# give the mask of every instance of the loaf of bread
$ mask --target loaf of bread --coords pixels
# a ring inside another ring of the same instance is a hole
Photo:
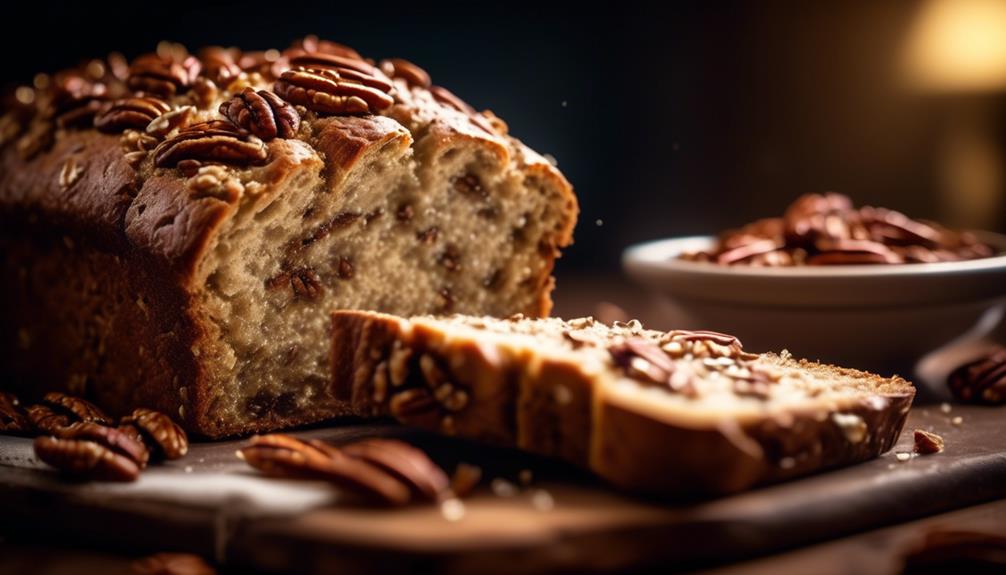
[[[479,112],[431,80],[424,70],[404,60],[369,61],[347,46],[307,37],[283,52],[209,48],[194,54],[167,42],[128,63],[120,54],[36,79],[5,96],[0,126],[0,250],[3,254],[0,341],[5,382],[26,397],[56,388],[89,398],[116,415],[141,405],[177,415],[189,431],[212,437],[267,430],[358,412],[331,389],[329,310],[340,308],[380,310],[398,314],[449,313],[546,315],[550,309],[551,271],[559,249],[570,243],[578,206],[569,184],[552,164],[508,135],[506,124],[489,112]]]
[[[334,388],[339,397],[372,414],[390,415],[404,423],[453,435],[558,457],[590,470],[606,481],[636,493],[672,496],[721,494],[872,458],[891,448],[899,436],[914,396],[914,386],[899,377],[884,378],[864,372],[793,359],[787,354],[746,354],[737,338],[712,332],[646,330],[636,321],[609,327],[589,318],[566,321],[515,316],[508,319],[461,316],[401,318],[381,313],[345,310],[332,313]]]

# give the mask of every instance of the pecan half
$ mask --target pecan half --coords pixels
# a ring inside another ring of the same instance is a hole
[[[155,165],[159,167],[174,167],[181,161],[186,159],[242,165],[262,163],[268,158],[268,151],[264,143],[258,138],[250,135],[226,121],[212,121],[193,125],[180,130],[178,134],[162,142],[153,152]]]
[[[180,458],[186,454],[188,449],[188,440],[185,431],[167,415],[147,408],[136,408],[130,416],[122,418],[120,425],[125,426],[132,425],[141,433],[145,443],[156,455],[165,459],[171,460]]]
[[[34,443],[34,450],[37,457],[45,463],[66,473],[84,478],[114,481],[135,481],[139,475],[140,467],[133,460],[93,441],[70,439],[61,439],[47,436],[37,437]]]
[[[256,91],[249,87],[220,105],[219,111],[236,125],[267,141],[277,137],[286,138],[294,138],[300,125],[300,116],[293,107],[268,90]]]
[[[33,428],[32,422],[19,404],[17,397],[7,392],[0,391],[0,433],[11,434],[22,434],[31,432]]]
[[[339,71],[345,70],[354,71],[360,74],[377,79],[383,74],[380,70],[361,58],[352,57],[322,52],[312,52],[300,50],[289,50],[286,55],[292,67],[299,67],[334,70]]]
[[[72,419],[66,414],[55,410],[50,406],[42,404],[36,404],[28,407],[27,410],[28,417],[34,429],[42,433],[53,435],[58,434],[60,430],[70,425]]]
[[[292,51],[300,50],[310,53],[319,53],[330,54],[354,59],[363,60],[363,57],[354,49],[344,44],[322,39],[315,35],[309,35],[293,43],[289,50]]]
[[[146,445],[140,440],[131,434],[122,430],[92,422],[79,421],[59,430],[57,436],[62,439],[71,439],[94,442],[118,454],[126,457],[133,461],[142,469],[149,461],[150,453]]]
[[[110,424],[112,420],[99,408],[90,402],[81,398],[58,392],[48,392],[43,398],[43,403],[48,405],[71,416],[73,421],[95,422],[105,425]]]
[[[914,447],[914,452],[925,455],[938,453],[944,451],[944,441],[942,437],[937,434],[920,429],[915,429],[913,433]]]
[[[216,83],[225,87],[243,72],[237,61],[241,58],[240,50],[233,48],[225,48],[218,46],[213,46],[200,49],[199,56],[203,74]]]
[[[252,437],[250,444],[237,452],[238,457],[265,474],[273,477],[327,481],[352,493],[389,505],[405,505],[411,498],[409,487],[380,469],[366,462],[346,455],[336,448],[316,440],[305,442],[288,435],[273,434]]]
[[[55,118],[56,124],[59,128],[80,127],[88,126],[93,118],[102,107],[102,101],[106,98],[107,87],[103,83],[90,80],[76,70],[68,70],[55,75],[48,96],[48,102],[42,105],[46,116]]]
[[[370,75],[349,69],[308,68],[298,67],[283,73],[274,86],[276,93],[289,102],[304,106],[316,112],[324,114],[370,114],[390,107],[394,101],[389,94],[391,85]]]
[[[105,107],[94,119],[94,125],[98,130],[108,133],[120,133],[127,129],[142,130],[155,119],[170,111],[171,107],[161,99],[154,97],[134,97],[118,100]]]
[[[1006,348],[1000,348],[993,352],[970,362],[964,364],[954,370],[948,377],[948,384],[953,394],[958,398],[964,401],[994,405],[1006,402]]]
[[[177,51],[170,53],[166,52],[162,54],[147,54],[140,56],[133,61],[129,68],[128,87],[136,91],[166,97],[170,97],[186,90],[194,83],[201,70],[201,62],[195,57]]]
[[[409,486],[414,494],[432,500],[438,500],[449,488],[449,481],[445,473],[422,451],[402,441],[387,439],[368,439],[344,446],[342,450],[345,454],[363,461],[381,469],[401,482]]]
[[[379,65],[380,69],[388,76],[392,78],[400,78],[406,81],[409,86],[415,86],[425,88],[431,87],[431,77],[426,71],[417,65],[404,59],[396,58],[382,60]]]

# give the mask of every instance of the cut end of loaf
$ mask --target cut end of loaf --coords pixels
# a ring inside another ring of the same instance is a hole
[[[200,294],[212,336],[205,347],[214,357],[203,427],[213,435],[268,429],[340,415],[357,415],[359,411],[333,397],[329,389],[330,374],[328,309],[378,310],[403,315],[458,312],[506,316],[518,312],[537,316],[549,313],[552,267],[560,246],[567,244],[575,210],[567,184],[550,169],[528,169],[524,148],[436,132],[412,133],[393,119],[332,118],[318,121],[309,141],[315,149],[338,157],[349,133],[367,140],[339,170],[337,184],[314,153],[301,154],[266,197],[243,200],[202,265],[206,289]]]
[[[391,415],[404,422],[448,434],[522,448],[537,453],[560,457],[591,470],[608,481],[636,492],[670,495],[728,492],[870,458],[891,447],[899,434],[914,395],[913,385],[900,378],[884,378],[863,372],[792,359],[786,354],[746,354],[736,339],[708,332],[646,330],[637,322],[608,326],[587,317],[575,320],[455,316],[402,318],[366,312],[334,312],[335,387],[362,409]],[[357,351],[363,341],[370,355]]]
[[[0,116],[0,244],[8,255],[0,269],[12,295],[5,304],[0,335],[11,357],[0,360],[27,390],[62,389],[89,396],[115,413],[145,405],[178,415],[189,431],[215,437],[281,428],[359,412],[331,391],[328,311],[339,307],[404,313],[547,314],[551,306],[552,270],[560,249],[571,243],[578,207],[570,185],[553,165],[509,135],[507,125],[489,111],[480,112],[432,80],[422,68],[401,59],[371,61],[347,46],[307,36],[283,51],[243,52],[236,48],[209,47],[192,54],[182,45],[161,42],[156,51],[127,62],[119,55],[37,78],[34,86],[19,89],[32,97],[6,100]]]

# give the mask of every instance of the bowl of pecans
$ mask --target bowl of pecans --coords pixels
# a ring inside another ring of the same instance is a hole
[[[657,240],[628,248],[622,262],[629,276],[654,292],[662,327],[715,330],[735,334],[752,350],[787,348],[796,355],[888,373],[895,370],[906,374],[920,357],[974,328],[985,314],[1002,313],[1006,305],[1006,235],[953,230],[935,223],[910,219],[900,212],[871,206],[855,207],[846,196],[810,194],[795,200],[782,217],[764,219],[718,235]]]

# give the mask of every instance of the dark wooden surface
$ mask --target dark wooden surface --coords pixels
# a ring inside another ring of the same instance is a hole
[[[262,479],[233,456],[239,442],[195,444],[187,458],[147,470],[136,484],[72,484],[60,479],[34,460],[28,438],[0,437],[0,499],[7,538],[53,544],[73,543],[131,552],[182,550],[201,554],[233,567],[317,572],[402,571],[425,568],[446,572],[523,572],[551,569],[582,571],[652,566],[691,568],[760,555],[1006,497],[1006,437],[1003,410],[956,406],[947,414],[936,406],[915,409],[908,426],[935,430],[947,440],[945,453],[898,462],[894,452],[911,450],[911,433],[904,434],[895,450],[871,462],[714,501],[669,505],[619,495],[568,468],[506,450],[490,450],[392,426],[359,424],[305,430],[298,434],[342,442],[369,435],[397,435],[426,448],[447,468],[460,460],[485,466],[488,478],[501,477],[516,482],[520,469],[532,469],[535,479],[516,495],[504,498],[485,486],[465,502],[464,518],[449,522],[435,505],[388,511],[352,505],[326,485]],[[548,493],[555,506],[544,509],[541,493]]]

